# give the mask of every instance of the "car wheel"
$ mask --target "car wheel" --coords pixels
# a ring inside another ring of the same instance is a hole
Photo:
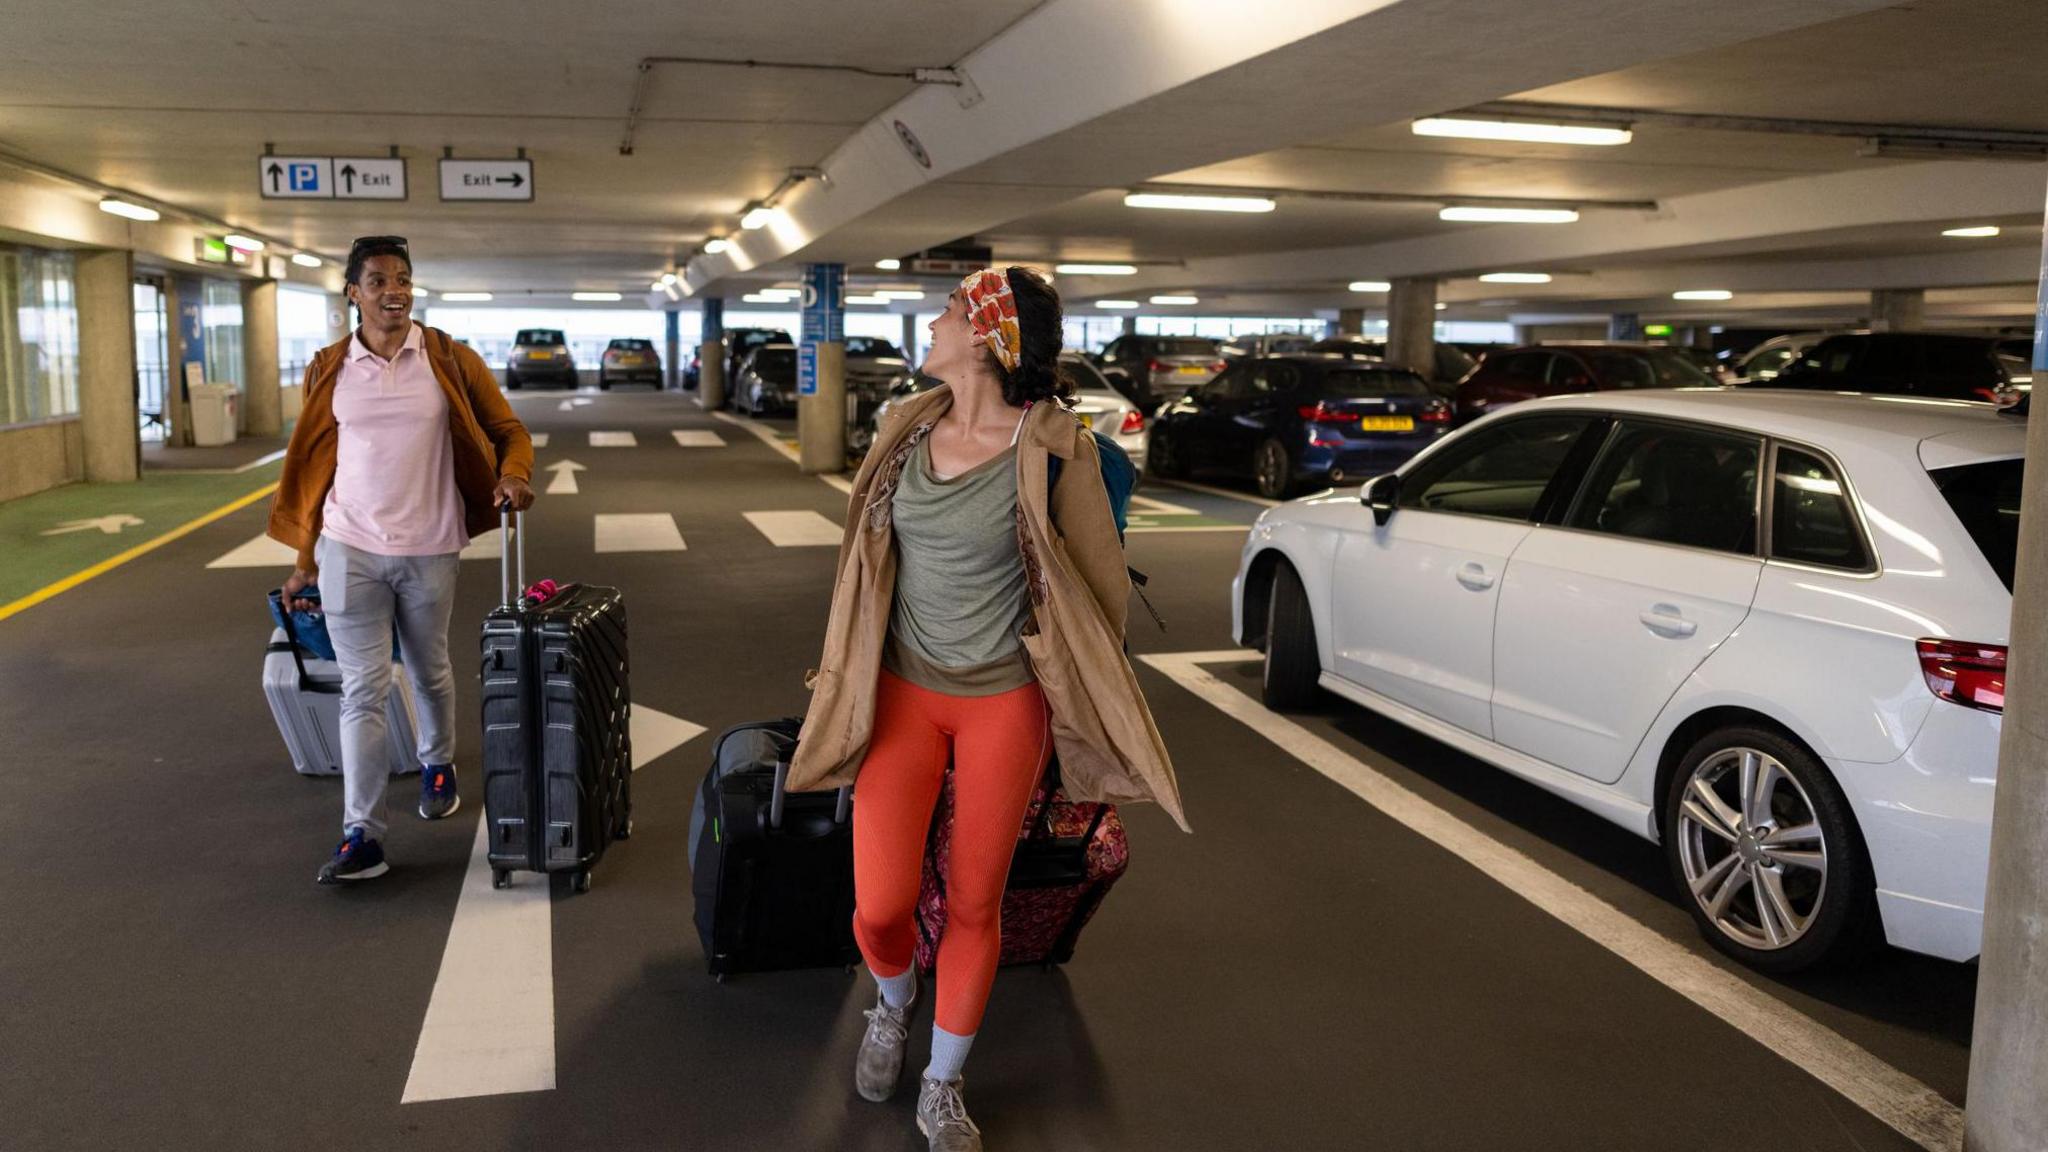
[[[598,379],[598,388],[602,391],[607,391],[611,388],[611,383],[606,375],[601,372]]]
[[[508,391],[515,390],[519,390],[521,386],[519,379],[512,371],[508,369],[505,375],[505,386]]]
[[[1187,475],[1187,470],[1170,433],[1163,428],[1155,428],[1146,449],[1148,466],[1154,475],[1164,479],[1181,479]]]
[[[1279,711],[1301,710],[1315,702],[1319,692],[1320,662],[1312,617],[1305,589],[1296,570],[1283,561],[1276,570],[1269,596],[1261,697],[1267,708]]]
[[[1284,500],[1290,495],[1295,485],[1292,462],[1284,445],[1273,438],[1261,443],[1256,453],[1254,471],[1259,493],[1269,499]]]
[[[1665,799],[1663,841],[1674,880],[1699,929],[1717,949],[1752,967],[1771,972],[1794,972],[1846,951],[1869,938],[1875,913],[1871,869],[1843,792],[1816,758],[1786,736],[1756,726],[1717,729],[1692,745],[1671,778]]]

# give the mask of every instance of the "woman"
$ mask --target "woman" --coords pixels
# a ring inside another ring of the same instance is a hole
[[[317,353],[307,370],[302,413],[290,440],[268,525],[268,535],[296,549],[299,557],[282,590],[293,608],[324,611],[342,675],[340,718],[344,787],[343,839],[316,878],[323,885],[367,880],[389,871],[382,846],[388,761],[384,706],[391,683],[391,647],[394,625],[420,716],[417,752],[422,767],[419,816],[434,821],[454,814],[460,803],[453,761],[455,686],[447,639],[461,548],[495,523],[500,504],[523,510],[531,505],[532,442],[479,355],[440,332],[413,322],[410,250],[399,236],[357,239],[345,267],[346,291],[363,322],[353,335]],[[317,580],[322,603],[299,595]]]
[[[1092,434],[1057,402],[1072,390],[1057,368],[1063,323],[1060,299],[1044,279],[1026,268],[969,275],[934,322],[925,373],[946,383],[892,410],[855,479],[820,668],[808,680],[814,692],[789,778],[795,791],[854,786],[855,934],[879,993],[856,1062],[856,1088],[877,1103],[895,1092],[916,991],[914,914],[930,817],[951,762],[955,807],[931,1061],[924,1071],[916,1116],[934,1152],[978,1151],[983,1144],[962,1100],[960,1070],[981,1022],[1000,952],[1000,901],[1023,816],[1051,753],[1059,755],[1065,792],[1078,801],[1158,801],[1185,828],[1170,762],[1121,647],[1130,585]]]

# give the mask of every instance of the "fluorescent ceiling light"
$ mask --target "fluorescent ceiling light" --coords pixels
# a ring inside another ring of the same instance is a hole
[[[1944,230],[1942,236],[1961,238],[1979,238],[1994,237],[2000,234],[2000,228],[1996,226],[1970,226]]]
[[[493,294],[488,292],[444,292],[440,298],[445,302],[488,302],[493,300]]]
[[[1448,309],[1448,304],[1443,302],[1437,302],[1434,306],[1434,310],[1441,311]]]
[[[1127,264],[1099,264],[1074,263],[1056,265],[1055,270],[1058,274],[1069,275],[1125,276],[1136,274],[1137,270],[1135,266]]]
[[[1383,281],[1372,281],[1363,280],[1349,283],[1349,291],[1363,293],[1385,293],[1391,291],[1391,283]]]
[[[776,287],[771,287],[758,290],[753,294],[772,299],[783,300],[795,300],[802,294],[796,289]]]
[[[127,201],[110,197],[100,201],[99,206],[101,211],[136,221],[151,222],[159,220],[162,216],[157,210]]]
[[[1136,300],[1097,300],[1094,306],[1103,309],[1122,310],[1135,309],[1139,306]]]
[[[1455,117],[1435,117],[1413,121],[1413,134],[1424,136],[1539,143],[1600,146],[1622,145],[1630,142],[1632,135],[1630,129],[1605,126],[1509,121]]]
[[[844,298],[844,302],[849,305],[858,305],[871,306],[888,304],[888,300],[878,295],[849,295]]]
[[[295,253],[290,257],[293,264],[303,267],[316,269],[322,267],[322,262],[318,257],[305,253]]]
[[[892,258],[875,261],[874,267],[881,270],[887,270],[892,271],[899,270],[901,266],[901,260]]]
[[[925,292],[918,290],[901,290],[885,289],[876,291],[872,294],[884,300],[901,301],[916,301],[925,299]]]
[[[1454,222],[1525,223],[1571,223],[1579,220],[1579,213],[1572,209],[1527,208],[1472,206],[1448,206],[1439,211],[1439,220]]]
[[[1497,272],[1480,275],[1479,280],[1488,283],[1517,284],[1541,284],[1550,283],[1552,279],[1551,275],[1546,273],[1514,272]]]
[[[769,224],[774,218],[775,210],[764,206],[758,206],[750,209],[744,214],[741,220],[741,227],[746,230],[758,230]]]
[[[710,255],[717,255],[726,252],[730,246],[730,242],[721,236],[707,239],[703,246],[703,251]]]
[[[621,293],[614,292],[581,291],[572,293],[572,300],[583,302],[615,302],[622,299]]]
[[[678,282],[679,278],[675,272],[670,271],[664,273],[659,279],[660,285],[672,285]]]
[[[1193,305],[1199,303],[1199,297],[1192,295],[1155,295],[1150,297],[1150,303],[1156,305]]]
[[[1125,206],[1141,208],[1246,213],[1260,213],[1274,211],[1276,201],[1266,197],[1146,193],[1130,193],[1124,199]]]
[[[268,246],[263,241],[238,234],[229,234],[223,237],[223,242],[233,248],[246,252],[261,252]]]
[[[1732,298],[1733,293],[1729,290],[1709,289],[1701,290],[1683,290],[1672,292],[1673,299],[1689,301],[1724,301]]]
[[[664,280],[656,280],[650,284],[650,291],[661,291],[669,286]]]
[[[750,293],[742,296],[743,302],[757,304],[780,304],[788,302],[785,297],[764,295],[760,293]]]
[[[427,299],[432,298],[432,293],[424,288],[414,285],[413,295],[418,299]]]

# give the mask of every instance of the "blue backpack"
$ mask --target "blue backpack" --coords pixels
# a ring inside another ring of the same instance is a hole
[[[1092,431],[1103,479],[1120,541],[1124,538],[1127,527],[1128,508],[1138,480],[1137,468],[1123,449],[1099,431]],[[1161,630],[1165,629],[1164,622],[1142,591],[1149,581],[1145,574],[1127,565],[1127,571],[1141,601]],[[1056,455],[1048,455],[1048,495],[1057,482],[1063,460]]]

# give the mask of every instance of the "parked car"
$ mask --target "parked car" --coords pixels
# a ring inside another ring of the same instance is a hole
[[[777,343],[757,346],[742,363],[734,382],[733,392],[735,409],[749,415],[758,416],[794,410],[796,402],[797,374],[797,349],[793,344]]]
[[[1434,391],[1447,398],[1454,394],[1456,386],[1476,365],[1476,361],[1456,345],[1437,341],[1434,345],[1432,371],[1427,374]],[[1386,343],[1356,335],[1340,335],[1315,342],[1309,351],[1339,355],[1354,359],[1385,360]]]
[[[786,330],[763,328],[728,328],[724,330],[725,350],[725,402],[737,410],[739,397],[737,383],[743,363],[760,347],[771,344],[794,345],[794,340]]]
[[[1308,351],[1317,338],[1304,333],[1286,332],[1241,335],[1222,342],[1218,350],[1225,359],[1248,357],[1255,358],[1290,354]]]
[[[661,361],[652,341],[644,339],[618,338],[610,341],[602,354],[598,378],[599,389],[609,389],[613,383],[628,382],[648,383],[659,390],[663,385]]]
[[[1711,349],[1689,345],[1669,345],[1670,349],[1684,357],[1716,384],[1727,385],[1733,382],[1735,376],[1728,364]]]
[[[1093,363],[1083,354],[1070,351],[1061,353],[1060,362],[1073,380],[1075,392],[1068,406],[1089,427],[1108,437],[1122,449],[1142,473],[1147,463],[1147,430],[1150,424],[1143,413],[1129,398],[1114,390]],[[940,382],[917,372],[898,381],[885,401],[877,406],[867,421],[862,452],[870,445],[892,405],[902,399],[935,386]]]
[[[529,383],[551,383],[572,388],[578,385],[577,369],[563,332],[557,329],[522,329],[517,331],[505,371],[505,387],[509,390],[517,390]]]
[[[1772,383],[1772,387],[1903,394],[1931,397],[1975,400],[2003,405],[2015,402],[2019,394],[2015,375],[2029,374],[2021,360],[2001,353],[1999,337],[1923,332],[1857,332],[1828,336],[1788,365]]]
[[[1907,406],[1869,396],[1734,389],[1599,393],[1538,400],[1481,421],[1366,486],[1268,509],[1250,533],[1233,586],[1233,637],[1265,652],[1264,699],[1274,709],[1296,708],[1327,689],[1536,784],[1662,845],[1680,897],[1713,945],[1759,969],[1796,970],[1853,943],[1872,914],[1893,945],[1961,962],[1979,953],[2024,464],[2025,420],[1975,404],[1938,400]]]
[[[1333,484],[1389,470],[1445,434],[1452,424],[1450,403],[1433,393],[1421,375],[1379,363],[1305,354],[1235,362],[1210,383],[1161,408],[1154,417],[1148,453],[1153,473],[1167,479],[1211,470],[1254,479],[1262,496],[1281,500],[1308,481]]]
[[[1580,343],[1522,346],[1489,355],[1456,389],[1455,405],[1457,421],[1462,424],[1494,410],[1538,396],[1627,389],[1653,389],[1716,386],[1718,382],[1674,349],[1657,345],[1617,343]]]
[[[1148,413],[1193,389],[1207,383],[1226,366],[1216,341],[1208,338],[1127,334],[1112,341],[1094,361],[1112,386]]]
[[[1736,362],[1733,372],[1733,382],[1737,384],[1765,384],[1774,379],[1792,362],[1798,359],[1822,340],[1830,336],[1829,332],[1803,332],[1778,336],[1764,341],[1742,355]]]
[[[875,413],[889,398],[897,385],[912,378],[911,368],[902,351],[889,341],[875,337],[848,336],[846,340],[845,379],[848,409],[848,452],[854,456],[864,455],[872,441]]]

